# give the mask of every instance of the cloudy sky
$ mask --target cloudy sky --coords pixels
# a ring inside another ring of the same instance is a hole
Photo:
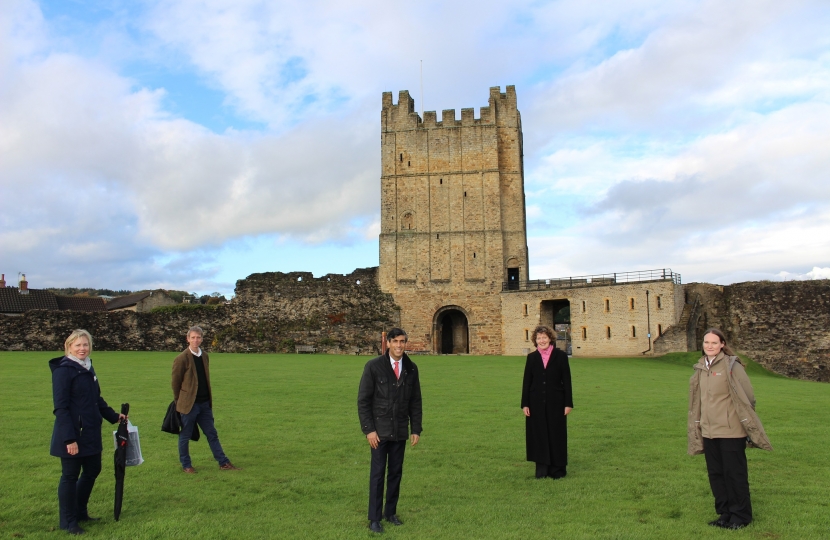
[[[417,2],[302,0],[1,0],[0,5],[0,269],[10,282],[26,272],[31,287],[90,286],[134,290],[153,287],[232,293],[235,281],[253,272],[307,270],[318,275],[377,265],[380,157],[379,124],[382,92],[409,89],[421,110],[419,72],[423,60],[424,110],[486,106],[490,87],[515,84],[523,119],[531,279],[669,267],[689,281],[728,283],[758,279],[830,278],[830,5],[824,0],[669,1],[659,0]]]

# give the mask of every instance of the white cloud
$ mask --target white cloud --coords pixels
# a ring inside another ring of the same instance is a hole
[[[5,259],[47,282],[69,272],[74,282],[105,276],[119,283],[186,283],[217,290],[214,249],[230,240],[263,234],[285,235],[318,244],[376,237],[379,194],[378,116],[381,91],[407,88],[418,98],[418,61],[424,59],[427,110],[487,105],[487,86],[517,84],[524,125],[529,222],[534,231],[558,225],[557,232],[530,239],[533,270],[543,276],[672,265],[693,276],[717,277],[754,271],[774,275],[783,268],[800,276],[813,266],[827,265],[828,245],[798,232],[825,238],[830,206],[826,141],[830,139],[830,39],[825,33],[830,17],[822,2],[604,1],[424,3],[403,8],[368,0],[349,3],[246,0],[150,0],[133,21],[103,24],[97,56],[81,54],[75,36],[57,35],[34,2],[15,0],[0,5],[0,251]],[[267,130],[215,133],[170,111],[165,83],[149,85],[124,75],[128,63],[138,60],[197,73],[240,116],[268,125]],[[565,231],[555,217],[573,201]],[[718,220],[701,218],[712,208],[718,211]]]

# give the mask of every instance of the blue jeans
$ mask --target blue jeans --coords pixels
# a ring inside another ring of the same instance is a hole
[[[195,425],[198,424],[202,432],[206,436],[209,445],[214,457],[221,466],[231,462],[224,453],[217,434],[214,424],[214,418],[209,402],[195,403],[190,412],[186,414],[181,414],[182,424],[182,430],[179,435],[179,440],[178,445],[180,457],[180,461],[183,468],[188,468],[192,467],[189,451],[189,442]]]
[[[88,518],[87,505],[97,477],[102,469],[101,452],[90,456],[61,458],[62,474],[58,488],[60,528],[67,529],[78,525],[78,521]]]

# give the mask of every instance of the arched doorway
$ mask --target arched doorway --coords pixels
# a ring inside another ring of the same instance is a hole
[[[541,302],[540,311],[540,320],[541,324],[548,326],[555,331],[557,338],[556,346],[571,355],[571,336],[570,313],[570,302],[566,299],[560,299],[558,300],[545,300]]]
[[[433,334],[435,337],[434,350],[439,354],[465,354],[469,353],[469,337],[468,320],[464,311],[460,308],[456,306],[445,306],[436,312],[434,320],[434,330]]]

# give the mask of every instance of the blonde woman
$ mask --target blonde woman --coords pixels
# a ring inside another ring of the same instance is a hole
[[[95,481],[101,470],[102,437],[101,430],[103,417],[114,424],[124,417],[111,408],[101,396],[99,383],[89,355],[92,351],[92,336],[85,330],[74,330],[65,341],[65,355],[49,361],[52,377],[55,422],[51,442],[51,455],[61,458],[62,474],[58,488],[60,528],[73,535],[84,534],[79,522],[99,520],[89,516],[87,506]]]

